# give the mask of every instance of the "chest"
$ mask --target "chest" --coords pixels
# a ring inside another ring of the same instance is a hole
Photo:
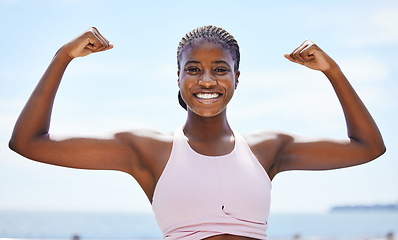
[[[209,216],[217,216],[222,217],[226,215],[232,216],[241,219],[250,219],[253,221],[264,222],[268,216],[270,200],[270,194],[271,184],[267,174],[254,156],[237,150],[235,150],[229,154],[219,157],[212,157],[204,156],[195,152],[173,152],[155,189],[154,201],[153,204],[158,205],[160,204],[165,206],[161,211],[167,211],[164,216],[173,216],[177,219],[184,219],[188,221],[192,218],[206,218]]]

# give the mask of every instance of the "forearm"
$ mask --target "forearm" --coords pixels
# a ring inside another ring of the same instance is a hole
[[[343,109],[344,115],[346,120],[348,137],[354,142],[363,146],[368,150],[374,152],[375,155],[381,155],[385,150],[385,148],[381,134],[376,124],[371,115],[345,76],[337,65],[335,65],[325,72],[324,73],[330,81],[335,91]]]
[[[30,141],[40,136],[47,134],[49,130],[52,108],[55,96],[65,70],[71,60],[73,60],[61,49],[56,54],[25,105],[16,123],[10,142],[10,147],[15,150],[22,147],[22,145],[26,144]]]

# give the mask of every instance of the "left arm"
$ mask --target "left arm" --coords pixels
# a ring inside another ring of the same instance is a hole
[[[280,149],[274,160],[273,165],[275,173],[288,170],[323,170],[340,168],[357,165],[371,161],[386,152],[382,137],[375,122],[363,103],[334,60],[328,56],[325,52],[312,42],[307,40],[290,54],[285,54],[286,58],[293,62],[301,64],[309,68],[323,72],[331,83],[343,109],[347,127],[348,139],[341,141],[328,140],[322,141],[313,141],[301,140],[300,138],[283,134],[278,135],[280,145]]]

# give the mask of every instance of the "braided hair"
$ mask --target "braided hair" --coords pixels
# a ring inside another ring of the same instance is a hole
[[[239,69],[240,57],[239,45],[233,36],[225,30],[216,26],[208,25],[209,26],[204,26],[194,29],[185,35],[181,40],[178,47],[177,52],[177,60],[178,70],[180,70],[180,62],[184,51],[194,46],[194,45],[206,42],[211,43],[220,44],[224,48],[230,52],[234,61],[234,68],[235,72]],[[178,94],[178,99],[181,106],[187,111],[187,106],[181,96],[180,91]]]

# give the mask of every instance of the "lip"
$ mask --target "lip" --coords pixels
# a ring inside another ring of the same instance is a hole
[[[216,102],[222,98],[223,94],[221,91],[214,89],[197,89],[199,90],[195,90],[193,93],[194,98],[199,102],[205,104],[210,104]],[[218,97],[214,98],[199,98],[197,95],[199,94],[218,94]]]
[[[217,93],[221,95],[224,93],[220,90],[216,89],[211,89],[205,88],[207,89],[201,88],[199,89],[197,89],[193,91],[193,94],[206,93]]]

